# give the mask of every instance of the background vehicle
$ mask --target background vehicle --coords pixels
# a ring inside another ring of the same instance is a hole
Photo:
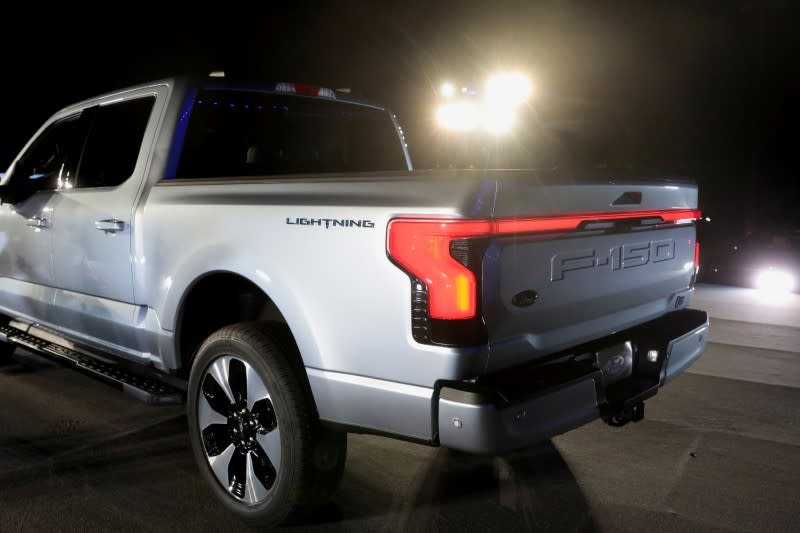
[[[800,232],[783,230],[779,231],[764,230],[750,233],[743,239],[725,242],[705,258],[701,276],[706,282],[728,284],[760,289],[774,293],[799,291],[800,267]]]
[[[5,356],[18,344],[59,359],[152,403],[186,400],[192,446],[201,472],[222,504],[246,521],[262,524],[279,522],[326,498],[340,480],[346,454],[345,430],[373,432],[479,453],[497,453],[522,447],[603,416],[612,426],[643,418],[644,401],[701,355],[706,342],[707,314],[688,309],[698,261],[694,222],[699,217],[696,186],[683,180],[533,171],[412,172],[402,132],[388,110],[326,89],[298,84],[247,86],[214,81],[167,80],[112,93],[62,109],[46,122],[11,165],[0,188],[0,338]]]

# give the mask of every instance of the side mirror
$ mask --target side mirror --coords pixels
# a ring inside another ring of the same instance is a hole
[[[13,204],[17,203],[13,190],[9,183],[0,186],[0,204]]]
[[[0,185],[0,204],[6,204],[15,205],[25,200],[33,194],[36,190],[29,187],[25,187],[27,179],[22,181],[15,179],[12,174],[19,174],[18,166],[16,161],[8,169],[3,179],[3,185]],[[24,176],[24,168],[22,171]]]
[[[16,165],[14,161],[4,174],[0,174],[0,191],[0,204],[11,204],[15,203],[11,189],[11,183],[10,179]]]

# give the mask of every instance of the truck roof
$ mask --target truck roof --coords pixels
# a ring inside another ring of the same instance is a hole
[[[313,85],[295,82],[234,81],[223,78],[205,77],[206,78],[177,76],[129,86],[81,100],[66,107],[60,111],[76,107],[82,107],[93,101],[116,96],[122,96],[124,93],[149,87],[161,85],[166,85],[172,87],[181,86],[191,89],[251,91],[284,94],[296,94],[307,97],[338,101],[353,104],[366,106],[381,110],[386,110],[384,106],[363,98],[354,96],[348,93]]]

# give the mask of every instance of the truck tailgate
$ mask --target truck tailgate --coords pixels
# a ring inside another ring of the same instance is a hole
[[[696,187],[688,184],[575,184],[552,188],[518,181],[498,184],[495,220],[517,222],[521,216],[535,222],[547,217],[570,221],[576,227],[567,230],[501,234],[490,240],[482,265],[482,292],[483,314],[490,342],[490,353],[487,371],[493,371],[554,353],[598,339],[688,305],[695,268],[695,226],[691,221],[671,219],[656,213],[680,213],[682,209],[696,209]]]

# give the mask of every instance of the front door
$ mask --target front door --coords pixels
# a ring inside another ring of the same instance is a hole
[[[54,297],[54,281],[52,255],[52,229],[55,224],[53,207],[57,188],[70,186],[73,182],[85,136],[85,122],[79,113],[53,121],[41,132],[12,166],[6,185],[0,196],[0,312],[12,316],[22,317],[30,320],[48,322],[52,320],[52,304]]]

